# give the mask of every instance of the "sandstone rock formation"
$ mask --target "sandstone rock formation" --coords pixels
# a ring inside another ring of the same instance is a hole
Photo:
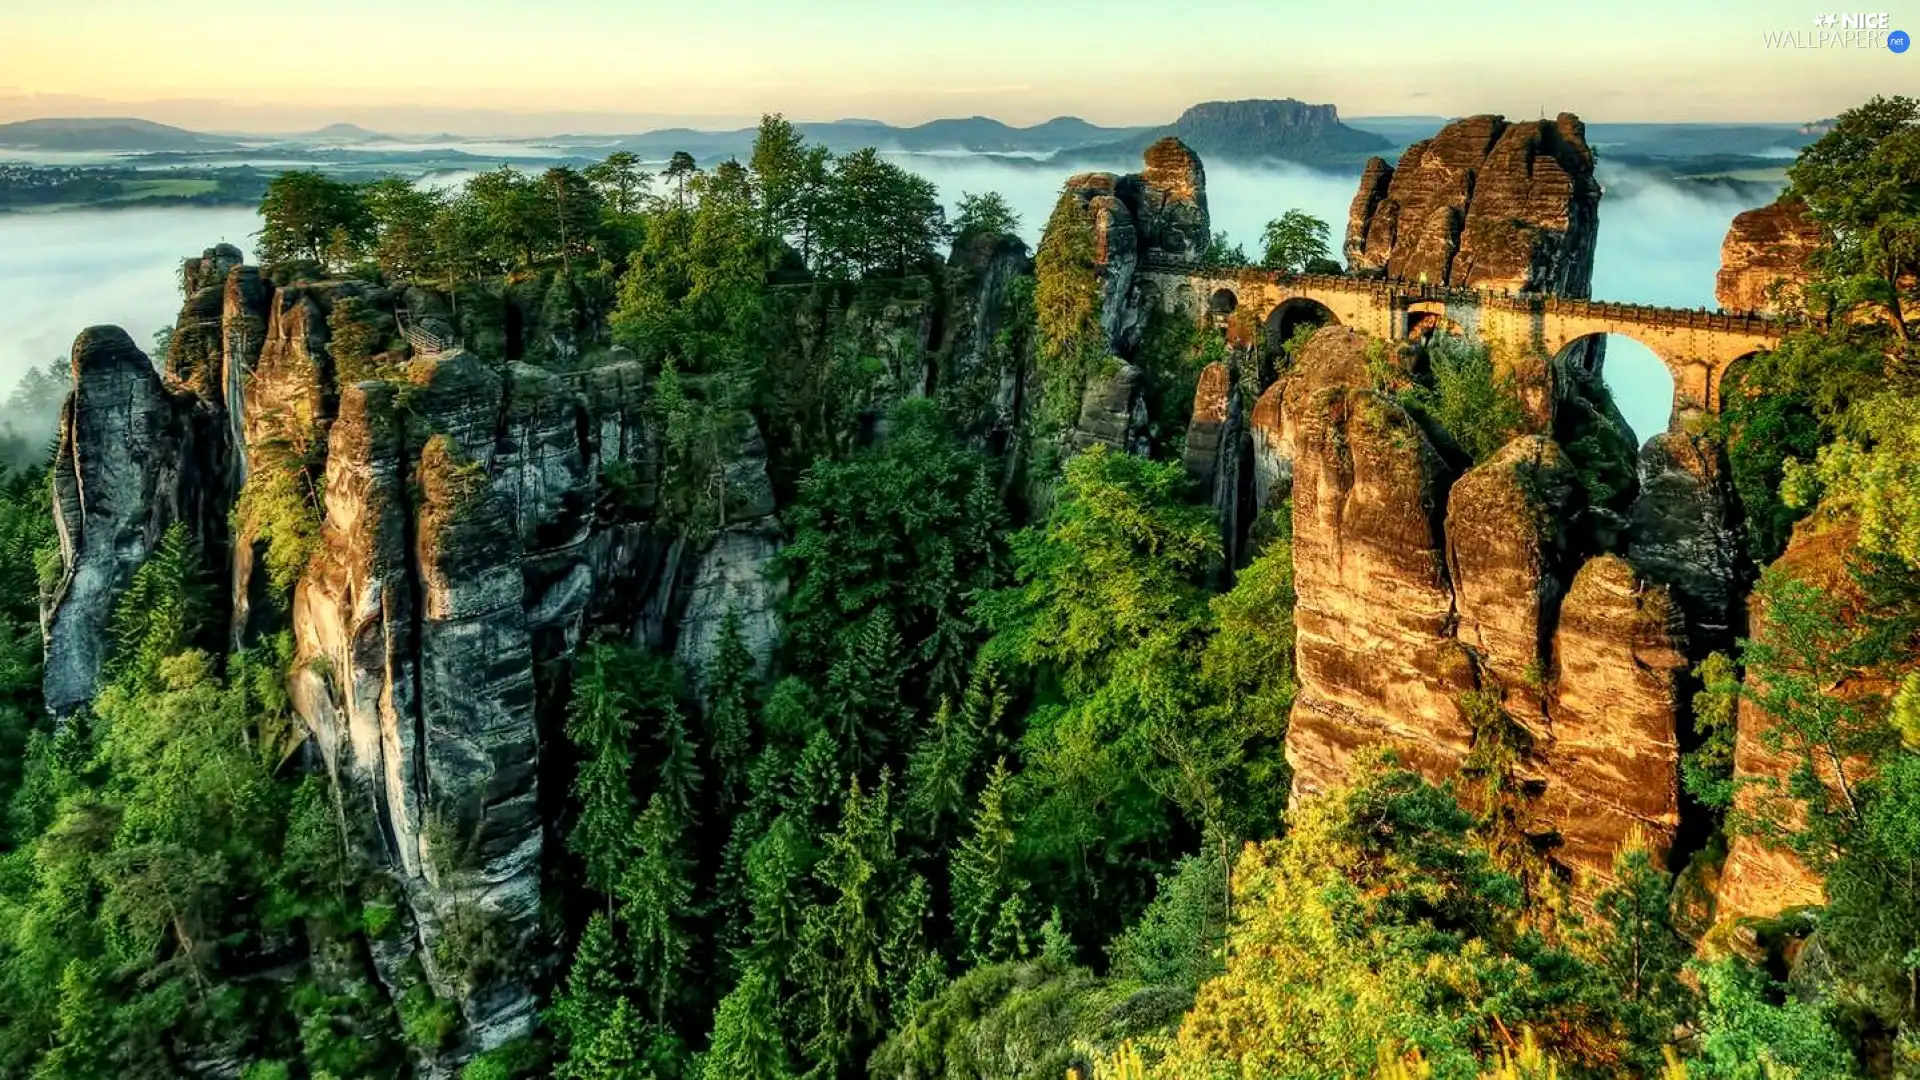
[[[1243,465],[1247,449],[1246,412],[1236,371],[1225,362],[1213,362],[1204,369],[1199,378],[1184,449],[1183,463],[1207,502],[1214,507],[1221,524],[1226,566],[1237,566],[1244,510],[1251,509],[1242,506]]]
[[[1061,199],[1077,203],[1089,217],[1093,234],[1093,262],[1100,286],[1100,324],[1115,355],[1130,356],[1139,341],[1141,310],[1135,291],[1135,275],[1143,265],[1194,266],[1201,260],[1211,235],[1203,167],[1197,155],[1177,139],[1169,137],[1152,144],[1145,153],[1144,174],[1084,173],[1068,178]],[[1056,211],[1055,223],[1065,224]]]
[[[188,259],[182,266],[183,290],[187,297],[169,343],[166,365],[167,375],[216,406],[223,405],[225,340],[224,317],[229,274],[243,262],[243,252],[231,245],[223,244],[206,250],[199,259]]]
[[[1452,122],[1432,138],[1410,145],[1394,167],[1377,158],[1368,162],[1350,212],[1344,251],[1352,271],[1441,285],[1588,296],[1601,191],[1580,119],[1564,112],[1554,121],[1511,124],[1501,116],[1481,115]]]
[[[541,817],[539,763],[560,707],[549,678],[596,631],[675,654],[698,680],[730,616],[764,669],[776,646],[782,582],[769,568],[784,540],[765,444],[752,417],[741,416],[741,444],[718,475],[717,529],[660,521],[660,467],[643,366],[617,350],[564,374],[502,355],[573,355],[584,339],[461,306],[460,329],[495,351],[451,348],[412,358],[403,350],[360,359],[350,383],[335,352],[329,318],[351,299],[380,322],[454,320],[445,299],[419,287],[392,290],[356,281],[298,282],[274,288],[226,246],[186,263],[185,299],[163,377],[121,330],[99,327],[80,336],[55,479],[65,570],[48,600],[46,698],[63,715],[94,694],[114,604],[170,525],[182,522],[230,583],[233,645],[243,648],[284,629],[294,641],[289,696],[309,738],[306,758],[334,781],[350,841],[398,906],[398,918],[366,945],[373,972],[396,999],[424,972],[438,996],[457,1004],[464,1021],[453,1045],[421,1066],[445,1076],[464,1058],[529,1032],[545,957],[535,944],[548,822]],[[978,393],[946,404],[989,416],[976,433],[1018,430],[1030,368],[1017,325],[1017,280],[1032,264],[1015,237],[984,243],[946,291],[833,311],[888,367],[874,402],[968,386]],[[243,496],[282,480],[324,493],[309,553],[268,566],[268,537],[289,535],[284,501],[262,520]],[[1128,445],[1144,420],[1140,372],[1122,368],[1092,393],[1088,429]],[[1170,166],[1159,212],[1170,230],[1180,225],[1179,171]],[[512,962],[472,964],[474,949]],[[1124,232],[1133,212],[1115,202]]]
[[[1289,495],[1292,479],[1292,451],[1286,440],[1283,403],[1285,380],[1277,380],[1261,393],[1255,403],[1249,421],[1251,466],[1255,512],[1273,507]]]
[[[1648,439],[1638,458],[1639,493],[1633,504],[1630,522],[1628,556],[1636,570],[1649,580],[1669,586],[1685,615],[1689,640],[1697,656],[1732,645],[1732,609],[1739,580],[1743,547],[1735,528],[1736,507],[1728,467],[1718,442],[1707,436],[1674,430]]]
[[[1808,275],[1807,259],[1821,242],[1821,228],[1808,218],[1805,203],[1785,195],[1774,203],[1738,214],[1732,222],[1722,246],[1721,265],[1716,278],[1715,297],[1721,308],[1734,312],[1776,313],[1797,307]]]
[[[1687,667],[1684,632],[1677,607],[1663,587],[1644,583],[1624,559],[1606,554],[1589,560],[1577,573],[1561,605],[1552,645],[1550,737],[1536,749],[1545,783],[1538,809],[1561,835],[1556,860],[1592,881],[1610,879],[1613,856],[1635,830],[1662,856],[1672,845],[1679,820],[1676,718],[1681,706],[1680,681]]]
[[[535,666],[568,655],[584,635],[606,563],[598,486],[604,469],[650,467],[652,451],[640,421],[639,374],[600,368],[584,380],[517,363],[497,370],[469,352],[455,350],[413,362],[406,387],[374,380],[343,388],[328,438],[326,500],[319,552],[295,588],[293,697],[331,775],[361,815],[375,858],[401,887],[418,926],[419,956],[439,993],[461,1003],[475,1047],[493,1046],[531,1030],[534,1002],[524,969],[498,980],[447,967],[438,941],[481,925],[496,948],[513,951],[529,945],[537,920],[543,835],[536,780],[541,741],[534,682]]]
[[[1032,272],[1032,260],[1025,244],[1014,235],[965,235],[957,242],[947,264],[948,286],[944,339],[937,343],[933,391],[958,416],[972,423],[965,434],[991,445],[1006,445],[1016,430],[1029,341],[1013,336],[1019,318],[1014,308],[1013,283]]]
[[[678,631],[676,653],[687,670],[700,680],[714,656],[729,616],[736,620],[743,644],[764,672],[779,641],[778,605],[786,590],[786,582],[771,575],[772,562],[784,545],[784,535],[775,514],[774,495],[767,478],[765,443],[749,419],[740,448],[728,470],[728,522],[695,562]]]
[[[48,709],[64,717],[91,699],[97,687],[115,607],[137,570],[176,522],[189,528],[189,539],[218,551],[222,538],[200,530],[220,527],[225,471],[217,457],[224,440],[224,419],[189,392],[166,387],[148,358],[118,327],[94,327],[79,334],[72,353],[73,389],[63,409],[58,452],[53,465],[53,510],[60,546],[61,574],[43,603],[46,653],[43,689]]]
[[[1292,468],[1297,651],[1300,691],[1291,714],[1286,746],[1296,799],[1340,784],[1353,751],[1371,742],[1396,747],[1406,762],[1434,778],[1450,775],[1470,747],[1472,731],[1456,699],[1474,686],[1472,659],[1449,633],[1454,600],[1446,578],[1441,527],[1448,468],[1421,430],[1396,403],[1371,390],[1336,385],[1307,395],[1287,395],[1298,433]]]
[[[1616,848],[1635,831],[1665,852],[1677,828],[1679,683],[1686,667],[1686,635],[1667,589],[1647,582],[1617,555],[1587,556],[1593,538],[1575,462],[1549,437],[1525,434],[1455,480],[1424,432],[1398,405],[1371,389],[1365,336],[1331,326],[1314,334],[1294,367],[1260,398],[1253,421],[1254,481],[1274,494],[1290,471],[1293,505],[1297,654],[1300,686],[1286,741],[1297,798],[1341,783],[1354,749],[1383,743],[1436,782],[1456,773],[1479,737],[1465,695],[1488,694],[1527,734],[1514,770],[1528,801],[1525,828],[1552,843],[1552,856],[1586,892],[1607,878]]]
[[[1123,453],[1140,451],[1147,421],[1144,395],[1144,371],[1133,365],[1116,361],[1089,379],[1083,394],[1079,414],[1069,438],[1070,447],[1079,451],[1100,442]]]
[[[1198,265],[1211,240],[1204,168],[1199,157],[1180,140],[1170,136],[1153,143],[1144,153],[1144,170],[1137,183],[1124,185],[1122,192],[1139,221],[1141,247],[1148,258],[1164,265]]]
[[[1568,523],[1579,502],[1573,465],[1551,439],[1524,435],[1481,464],[1464,473],[1448,494],[1445,538],[1448,567],[1457,606],[1457,639],[1471,650],[1482,667],[1509,685],[1539,684],[1542,651],[1567,585],[1560,569],[1568,554]]]

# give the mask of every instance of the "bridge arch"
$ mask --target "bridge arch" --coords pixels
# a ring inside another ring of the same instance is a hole
[[[1447,315],[1444,303],[1439,301],[1423,300],[1409,303],[1406,308],[1399,336],[1410,341],[1419,341],[1438,333],[1460,336],[1465,331]]]
[[[1239,304],[1238,296],[1231,288],[1221,287],[1214,290],[1209,297],[1208,306],[1209,313],[1215,315],[1230,315],[1238,308]]]
[[[1286,342],[1303,326],[1317,327],[1329,325],[1339,325],[1341,321],[1331,308],[1312,297],[1296,296],[1281,301],[1265,316],[1262,326],[1262,339],[1265,353],[1274,358],[1280,355]]]
[[[1568,340],[1553,357],[1553,369],[1564,377],[1587,378],[1602,384],[1613,399],[1614,405],[1631,429],[1637,445],[1669,429],[1676,410],[1690,403],[1684,401],[1671,362],[1648,343],[1620,331],[1596,331]]]

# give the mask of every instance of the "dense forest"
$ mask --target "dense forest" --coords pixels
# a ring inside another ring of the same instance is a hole
[[[779,1080],[783,1079],[1677,1076],[1792,1079],[1920,1075],[1920,321],[1920,112],[1897,98],[1849,111],[1792,166],[1792,188],[1824,230],[1796,331],[1731,377],[1724,410],[1697,420],[1726,450],[1753,567],[1778,558],[1797,525],[1847,519],[1860,530],[1842,589],[1758,573],[1765,632],[1700,663],[1684,762],[1689,812],[1708,824],[1683,857],[1707,865],[1741,834],[1786,844],[1825,878],[1825,905],[1711,932],[1689,921],[1674,867],[1636,843],[1617,853],[1612,884],[1577,901],[1512,827],[1519,784],[1496,701],[1463,775],[1438,786],[1387,751],[1366,754],[1347,786],[1290,809],[1285,737],[1296,688],[1292,508],[1277,497],[1235,538],[1179,463],[1199,369],[1236,348],[1223,334],[1171,318],[1146,327],[1138,361],[1152,382],[1150,436],[1136,454],[1067,439],[1085,388],[1110,363],[1085,212],[1063,197],[990,354],[1031,356],[1029,421],[1007,430],[985,385],[890,392],[882,335],[845,331],[848,311],[898,311],[946,286],[972,248],[1019,245],[1002,199],[969,194],[949,221],[931,185],[869,151],[834,156],[769,116],[748,159],[701,169],[681,154],[656,174],[627,154],[583,170],[488,172],[451,191],[287,173],[266,191],[257,259],[276,283],[351,279],[445,298],[445,334],[489,358],[581,372],[621,359],[645,365],[660,444],[658,514],[692,537],[731,521],[730,468],[748,429],[763,436],[786,542],[769,570],[785,582],[770,667],[731,619],[699,671],[612,633],[586,640],[538,689],[552,704],[539,934],[507,942],[482,921],[445,928],[432,961],[476,986],[511,968],[541,988],[533,1035],[487,1046],[428,978],[395,988],[366,974],[365,951],[410,915],[363,858],[289,702],[287,630],[232,645],[220,582],[184,527],[170,530],[120,598],[98,695],[56,722],[42,700],[41,599],[61,568],[49,481],[37,444],[9,448],[0,507],[0,1077],[75,1080],[133,1077]],[[1525,425],[1515,386],[1484,351],[1459,344],[1382,383],[1463,460],[1488,457]],[[325,491],[298,452],[250,478],[234,519],[262,539],[283,590],[313,557]],[[337,382],[403,378],[401,333],[368,305],[339,302],[328,317]],[[1735,714],[1768,713],[1796,802],[1744,797],[1733,776]],[[1268,227],[1266,266],[1325,271],[1327,227],[1295,211]],[[488,296],[532,297],[544,335],[507,332]],[[1284,369],[1307,345],[1301,333],[1270,359]]]

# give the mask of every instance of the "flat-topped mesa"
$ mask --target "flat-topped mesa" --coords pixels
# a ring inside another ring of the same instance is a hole
[[[1432,138],[1410,145],[1394,166],[1377,157],[1367,163],[1350,212],[1344,251],[1352,271],[1441,285],[1586,297],[1590,290],[1601,188],[1593,173],[1594,158],[1585,141],[1582,121],[1564,112],[1556,120],[1514,124],[1497,115],[1472,116],[1449,124]]]
[[[1716,278],[1715,296],[1719,306],[1727,311],[1778,314],[1799,306],[1808,277],[1807,260],[1821,242],[1820,226],[1808,218],[1805,203],[1785,195],[1771,204],[1743,212],[1733,219],[1722,246],[1721,265]]]

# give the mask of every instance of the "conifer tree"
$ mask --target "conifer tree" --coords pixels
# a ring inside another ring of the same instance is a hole
[[[664,1023],[674,987],[683,985],[694,940],[686,925],[693,899],[692,864],[684,849],[683,821],[661,793],[655,793],[644,812],[635,819],[630,847],[634,855],[619,886],[620,919],[626,931],[636,970],[636,981],[655,1023]]]
[[[718,644],[706,674],[705,740],[708,758],[714,769],[714,800],[722,809],[731,807],[742,795],[751,749],[751,724],[754,708],[753,697],[756,677],[754,661],[742,638],[738,613],[730,609],[723,622]]]
[[[702,1080],[794,1080],[785,1039],[778,1025],[779,1005],[774,981],[761,968],[749,966],[731,992],[720,1003],[715,1014],[710,1046],[703,1062]]]
[[[969,959],[979,964],[1017,958],[1025,949],[1024,933],[1017,928],[1020,885],[1012,865],[1016,824],[1007,805],[1011,780],[1004,761],[997,762],[972,818],[970,835],[963,841],[951,864],[954,926]]]
[[[584,862],[588,885],[611,898],[628,861],[634,802],[630,781],[632,724],[630,701],[614,682],[612,647],[594,643],[580,652],[566,730],[567,737],[580,750],[581,762],[572,791],[580,813],[567,838],[568,848]]]
[[[560,1080],[585,1080],[594,1073],[574,1071],[570,1063],[577,1052],[583,1071],[597,1034],[608,1026],[617,1008],[625,1002],[630,983],[620,968],[621,949],[612,920],[597,911],[590,918],[576,948],[565,987],[546,1014],[563,1063],[556,1073]]]

